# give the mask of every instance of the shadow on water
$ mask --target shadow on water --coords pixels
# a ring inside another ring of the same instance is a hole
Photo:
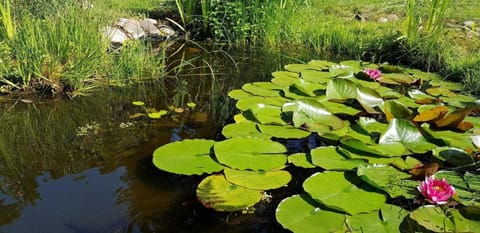
[[[315,58],[303,55],[283,56],[281,51],[273,52],[246,48],[229,51],[229,56],[210,53],[192,64],[195,69],[181,71],[180,78],[171,78],[140,84],[130,88],[107,88],[87,97],[79,97],[72,100],[36,100],[31,103],[1,103],[0,130],[0,232],[70,232],[74,233],[93,232],[283,232],[282,228],[274,222],[274,208],[278,202],[258,204],[256,214],[220,213],[205,208],[196,200],[195,189],[202,177],[181,176],[163,172],[154,167],[151,161],[151,155],[156,148],[169,142],[189,138],[203,138],[220,139],[219,130],[235,114],[234,101],[227,97],[228,92],[248,82],[270,80],[272,71],[284,69],[282,65]],[[197,104],[194,110],[178,113],[156,120],[143,116],[135,117],[145,109],[133,105],[131,101],[144,101],[147,108],[166,109],[170,106],[179,107],[190,101]],[[274,191],[274,195],[286,195],[284,191]]]

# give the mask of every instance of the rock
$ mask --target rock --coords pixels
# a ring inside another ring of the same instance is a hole
[[[117,26],[121,27],[127,34],[130,38],[137,39],[145,36],[146,34],[145,32],[140,25],[140,23],[136,20],[132,19],[128,19],[120,18],[117,23]]]
[[[147,18],[145,19],[143,19],[140,23],[140,25],[145,32],[146,34],[153,35],[160,35],[160,30],[156,27],[157,23],[157,21],[153,19]]]
[[[116,43],[123,44],[128,38],[126,34],[118,28],[114,27],[107,26],[102,29],[102,33],[105,38],[108,38],[111,43]]]
[[[379,24],[380,23],[384,23],[388,22],[388,19],[386,17],[382,17],[378,19]]]
[[[394,14],[390,14],[386,16],[389,21],[395,21],[399,19],[398,15]]]
[[[476,23],[473,21],[469,20],[464,22],[463,21],[463,25],[471,29],[475,27]]]
[[[160,32],[160,35],[166,37],[173,37],[177,35],[175,34],[177,34],[175,30],[169,26],[167,25],[159,25],[158,28]]]

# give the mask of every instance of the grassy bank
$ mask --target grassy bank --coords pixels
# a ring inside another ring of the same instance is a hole
[[[112,2],[92,1],[93,7],[80,4],[75,0],[54,1],[44,0],[27,1],[21,0],[1,1],[3,8],[11,10],[9,15],[2,14],[3,27],[0,33],[2,40],[0,44],[0,59],[3,63],[0,67],[0,77],[2,91],[7,92],[19,90],[35,92],[48,95],[55,95],[59,93],[66,93],[73,96],[83,94],[94,88],[106,84],[122,84],[146,78],[159,77],[164,71],[164,53],[156,54],[150,46],[142,42],[131,42],[119,49],[112,51],[108,39],[101,34],[105,26],[113,24],[117,17],[128,17],[139,16],[124,11],[123,7],[132,6],[128,2],[116,6]],[[159,4],[158,0],[148,4]]]
[[[480,2],[471,0],[467,1],[436,0],[432,1],[393,1],[367,0],[363,1],[339,0],[307,1],[303,0],[281,1],[247,1],[237,0],[218,3],[214,1],[198,1],[194,13],[184,12],[191,20],[185,25],[191,29],[203,32],[202,38],[210,37],[214,40],[240,45],[253,43],[269,47],[284,47],[309,49],[318,53],[333,53],[369,61],[394,63],[442,73],[447,78],[457,81],[463,81],[467,90],[478,94],[478,78],[480,58],[480,37],[475,25],[467,27],[462,23],[466,21],[480,22],[479,14]],[[184,0],[179,3],[186,5],[193,1]],[[209,7],[199,7],[205,4]]]

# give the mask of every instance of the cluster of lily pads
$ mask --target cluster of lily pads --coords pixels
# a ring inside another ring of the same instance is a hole
[[[386,64],[379,65],[357,61],[332,62],[314,59],[307,64],[291,64],[285,66],[286,71],[273,72],[271,82],[248,83],[228,94],[235,99],[239,114],[234,116],[235,122],[224,127],[222,133],[226,139],[222,141],[199,139],[177,141],[160,147],[153,153],[153,162],[159,169],[173,173],[187,175],[209,174],[197,186],[197,197],[204,206],[220,211],[236,211],[251,207],[261,201],[266,191],[287,186],[293,175],[287,169],[292,166],[318,171],[303,182],[303,191],[281,201],[276,210],[277,221],[285,228],[295,232],[399,232],[403,231],[462,232],[475,232],[480,226],[480,185],[478,153],[480,121],[478,117],[478,102],[474,97],[461,94],[461,84],[444,81],[440,75]],[[448,180],[453,187],[445,202],[431,203],[420,194],[420,181],[431,176]],[[288,148],[290,142],[302,144],[301,150]]]

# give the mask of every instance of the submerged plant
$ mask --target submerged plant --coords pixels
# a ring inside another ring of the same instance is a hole
[[[436,204],[446,204],[449,199],[456,193],[455,188],[448,183],[445,179],[437,179],[433,176],[428,176],[421,183],[418,187],[419,192],[430,202]]]

